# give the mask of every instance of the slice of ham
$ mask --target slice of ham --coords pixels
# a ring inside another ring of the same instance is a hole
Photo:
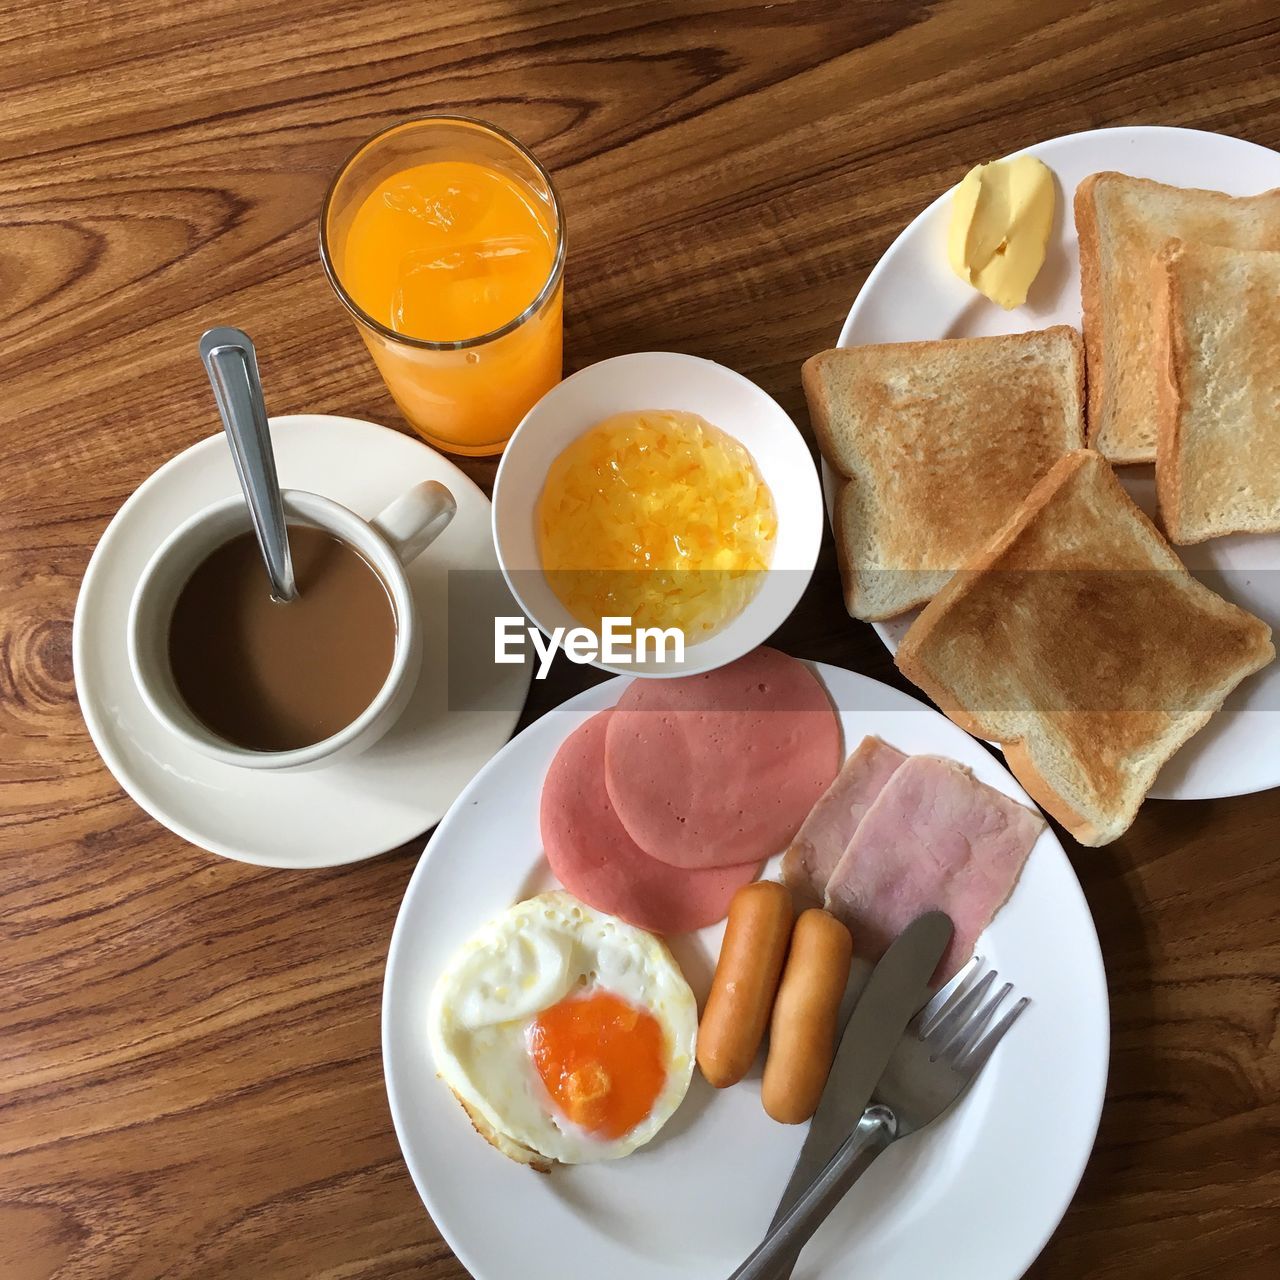
[[[899,766],[865,814],[827,884],[826,906],[851,929],[858,953],[877,961],[894,937],[923,912],[938,908],[949,913],[955,933],[934,977],[943,982],[961,968],[973,952],[976,940],[1011,894],[1031,849],[1046,825],[1040,815],[974,778],[970,771],[952,760],[931,756],[912,756]]]
[[[823,686],[804,663],[764,646],[727,665],[694,677],[635,680],[622,695],[607,730],[606,783],[613,806],[629,834],[646,854],[677,867],[701,868],[758,862],[785,849],[837,772],[841,757],[839,721]]]
[[[543,843],[552,871],[569,892],[591,906],[651,932],[668,935],[694,930],[724,919],[735,890],[756,878],[758,863],[705,870],[681,870],[647,856],[628,835],[611,806],[605,785],[605,745],[607,724],[614,713],[612,709],[598,713],[572,733],[561,746],[548,771],[541,796],[540,823]]]
[[[829,879],[863,817],[897,768],[907,759],[906,755],[874,736],[867,736],[848,758],[836,778],[805,819],[783,858],[782,879],[794,891],[818,901],[823,901]]]

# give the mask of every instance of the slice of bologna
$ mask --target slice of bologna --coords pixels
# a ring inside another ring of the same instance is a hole
[[[838,771],[841,755],[839,720],[822,685],[804,663],[764,646],[715,671],[687,678],[635,680],[623,694],[607,729],[606,782],[612,804],[625,829],[644,852],[671,865],[689,869],[756,863],[786,847]]]
[[[607,725],[614,713],[611,708],[592,717],[564,740],[548,771],[541,794],[540,821],[542,840],[552,871],[568,891],[592,907],[617,916],[638,927],[660,934],[679,934],[717,922],[726,916],[734,892],[757,877],[758,863],[702,870],[682,870],[646,855],[629,836],[612,807],[605,785],[605,746]]]

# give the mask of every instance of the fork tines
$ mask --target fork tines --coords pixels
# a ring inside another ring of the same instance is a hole
[[[1019,998],[993,1023],[997,1011],[1013,989],[1013,984],[1005,983],[994,995],[990,995],[998,974],[993,969],[975,980],[983,961],[975,955],[913,1018],[907,1029],[927,1045],[932,1060],[942,1060],[967,1076],[975,1073],[1010,1027],[1031,1001],[1025,997]]]

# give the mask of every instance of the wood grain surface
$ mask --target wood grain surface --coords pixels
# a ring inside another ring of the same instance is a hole
[[[330,173],[355,143],[395,119],[442,108],[489,117],[525,139],[556,174],[568,211],[567,358],[570,368],[633,349],[683,349],[726,362],[753,377],[804,422],[799,362],[832,341],[863,278],[903,225],[972,162],[1077,129],[1137,122],[1196,126],[1280,146],[1280,21],[1268,0],[1179,3],[1174,0],[920,0],[742,5],[726,0],[535,4],[517,0],[405,2],[233,0],[3,0],[0,36],[0,878],[0,1275],[6,1280],[101,1277],[463,1277],[431,1225],[398,1154],[381,1081],[378,1016],[382,967],[396,908],[421,846],[335,872],[282,873],[225,862],[185,844],[141,813],[100,764],[77,709],[69,646],[76,593],[92,547],[125,497],[166,458],[218,428],[194,340],[212,322],[241,324],[256,336],[272,409],[329,411],[398,424],[397,414],[322,276],[316,256],[316,212]],[[1097,1148],[1071,1211],[1031,1273],[1038,1280],[1271,1276],[1280,1250],[1280,1052],[1276,1030],[1280,935],[1280,793],[1206,803],[1149,803],[1126,838],[1100,851],[1068,846],[1097,921],[1109,972],[1115,1031],[1109,1095]],[[829,546],[805,602],[778,638],[783,647],[902,684],[871,630],[844,617]],[[531,699],[529,719],[593,677],[564,666]]]

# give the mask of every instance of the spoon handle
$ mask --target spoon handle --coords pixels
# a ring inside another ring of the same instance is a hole
[[[237,328],[217,327],[205,331],[199,345],[201,358],[211,383],[258,540],[270,576],[272,597],[285,603],[297,595],[280,492],[254,346],[247,334]]]

